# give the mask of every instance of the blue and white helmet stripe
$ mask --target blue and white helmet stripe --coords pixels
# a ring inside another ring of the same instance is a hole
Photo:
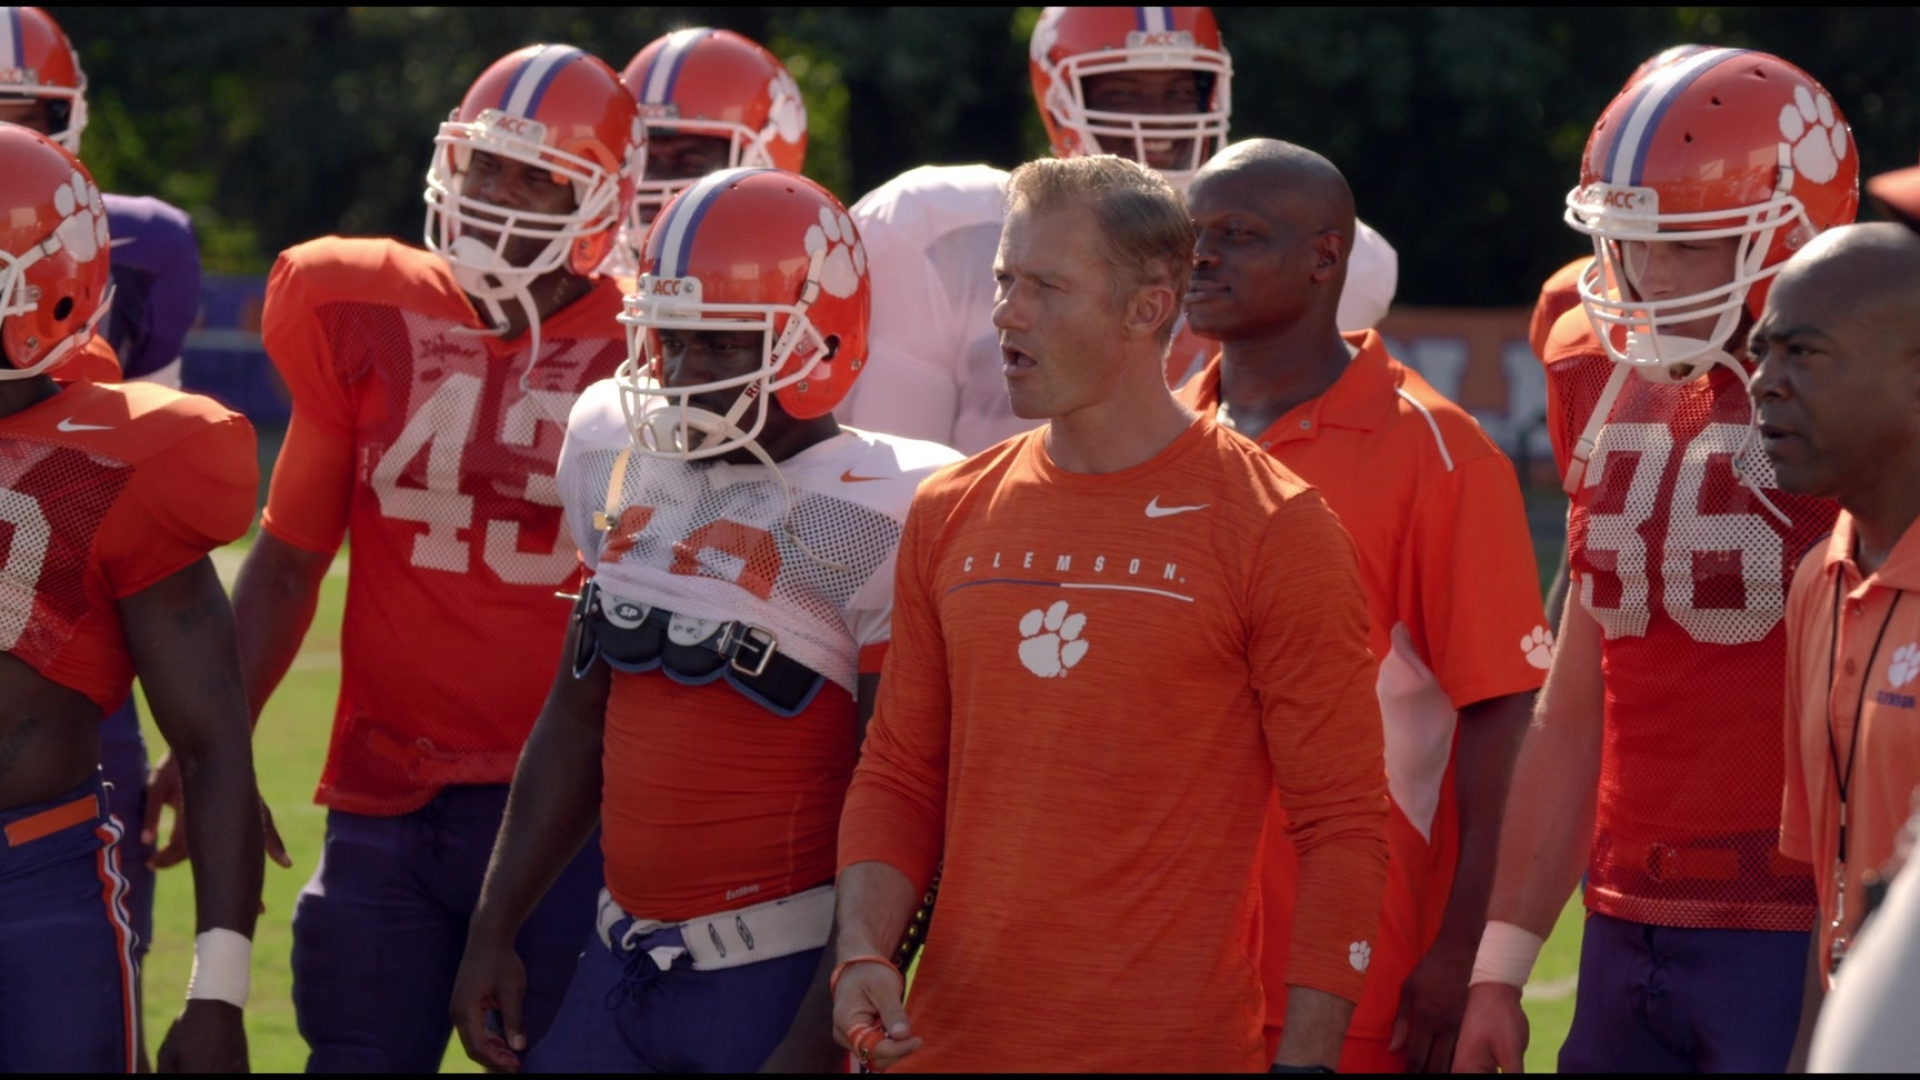
[[[680,278],[686,275],[691,251],[698,228],[717,197],[726,187],[746,175],[758,172],[777,171],[763,168],[724,169],[709,175],[681,194],[671,205],[664,220],[654,223],[662,238],[658,251],[659,266],[651,272],[657,278]]]
[[[1713,48],[1668,64],[1645,76],[1634,90],[1635,97],[1607,152],[1605,175],[1607,183],[1619,187],[1640,187],[1649,153],[1661,121],[1671,106],[1692,83],[1721,63],[1744,54],[1749,50]]]
[[[1144,32],[1165,32],[1173,29],[1172,9],[1165,7],[1136,7],[1137,30]]]
[[[6,7],[6,19],[0,19],[0,68],[17,69],[25,66],[21,36],[21,16],[19,7]]]
[[[640,101],[644,104],[665,104],[671,102],[679,74],[686,58],[699,43],[715,32],[707,27],[676,31],[669,35],[661,49],[650,62],[640,81]]]
[[[585,56],[581,50],[568,46],[544,46],[524,63],[504,91],[498,108],[507,115],[519,118],[532,118],[549,86],[563,68]]]

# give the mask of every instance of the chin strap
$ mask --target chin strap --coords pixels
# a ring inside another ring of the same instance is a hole
[[[1732,455],[1731,468],[1741,484],[1749,489],[1768,513],[1784,526],[1792,526],[1790,518],[1776,506],[1759,483],[1755,481],[1744,464],[1760,439],[1756,412],[1751,403],[1751,377],[1744,366],[1721,349],[1688,361],[1704,368],[1703,377],[1715,366],[1729,367],[1739,380],[1749,405],[1747,435]],[[1588,422],[1572,451],[1563,489],[1569,495],[1576,495],[1585,482],[1587,467],[1601,431],[1608,421],[1631,370],[1630,365],[1616,362],[1590,414]]]

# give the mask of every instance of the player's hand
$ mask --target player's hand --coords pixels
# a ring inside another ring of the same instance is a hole
[[[522,1012],[526,986],[525,967],[509,942],[498,944],[480,942],[469,939],[458,970],[450,1003],[450,1015],[468,1058],[491,1071],[516,1072],[523,1064],[519,1056],[527,1047]]]
[[[1453,1059],[1453,1072],[1524,1072],[1524,1054],[1529,1041],[1529,1023],[1522,1008],[1519,988],[1502,983],[1486,982],[1470,987]]]
[[[148,861],[149,868],[157,871],[190,859],[184,820],[184,790],[177,764],[170,752],[162,755],[150,771],[141,840],[143,845],[153,852]],[[260,800],[261,821],[265,851],[268,857],[283,868],[291,868],[292,862],[275,825],[271,812],[262,796]],[[155,849],[163,807],[173,808],[172,825],[165,848]]]
[[[886,964],[868,962],[851,965],[842,972],[833,1001],[833,1036],[838,1044],[855,1052],[857,1059],[863,1047],[868,1053],[865,1062],[872,1071],[884,1071],[919,1048],[923,1041],[913,1034],[903,1003],[904,981],[901,972]],[[877,1041],[871,1032],[876,1029],[879,1035]]]
[[[160,1047],[156,1062],[158,1073],[243,1073],[249,1071],[248,1049],[242,1009],[222,1001],[201,999],[188,1001],[184,1010],[171,1026]]]
[[[1403,984],[1399,1009],[1389,1045],[1390,1052],[1405,1053],[1407,1073],[1433,1073],[1450,1071],[1467,997],[1476,947],[1470,944],[1463,947],[1442,938],[1415,966]]]

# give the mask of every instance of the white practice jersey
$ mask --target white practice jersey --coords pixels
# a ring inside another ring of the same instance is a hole
[[[984,165],[923,166],[905,172],[862,198],[851,210],[867,252],[872,294],[869,364],[836,415],[856,427],[945,443],[969,455],[1040,424],[1012,414],[1003,376],[1003,361],[992,319],[995,291],[992,269],[1004,216],[1007,172]],[[1338,317],[1343,332],[1372,328],[1386,315],[1397,285],[1397,253],[1385,239],[1363,222],[1358,225]]]
[[[856,694],[859,649],[889,641],[896,552],[909,507],[920,480],[960,456],[938,444],[848,429],[783,461],[777,478],[767,466],[669,460],[629,454],[606,533],[595,529],[595,512],[607,511],[615,461],[631,442],[614,381],[604,380],[586,389],[572,411],[556,477],[567,523],[589,574],[609,596],[700,620],[745,622],[772,632],[781,652]]]

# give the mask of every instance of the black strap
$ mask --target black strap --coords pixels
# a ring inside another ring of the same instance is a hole
[[[1864,669],[1860,672],[1860,684],[1844,770],[1841,764],[1832,715],[1832,700],[1837,656],[1840,640],[1841,580],[1838,574],[1833,586],[1832,609],[1826,703],[1828,714],[1826,726],[1830,765],[1833,773],[1839,805],[1839,822],[1837,838],[1837,862],[1844,867],[1847,859],[1847,805],[1860,732],[1864,724],[1864,699],[1877,656],[1903,593],[1896,590],[1872,647]]]

